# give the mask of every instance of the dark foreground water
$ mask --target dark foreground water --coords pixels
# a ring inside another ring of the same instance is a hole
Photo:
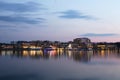
[[[54,51],[44,52],[44,53],[41,51],[0,51],[0,80],[120,80],[120,53],[118,53],[115,51],[64,51],[60,50],[62,51]]]

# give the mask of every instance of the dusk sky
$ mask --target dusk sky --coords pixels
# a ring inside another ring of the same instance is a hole
[[[34,40],[45,40],[56,41],[54,40],[61,41],[70,41],[76,38],[82,37],[86,37],[90,38],[92,42],[101,42],[99,41],[113,42],[120,41],[120,0],[0,0],[0,42],[8,42],[12,41],[25,40],[29,41]]]

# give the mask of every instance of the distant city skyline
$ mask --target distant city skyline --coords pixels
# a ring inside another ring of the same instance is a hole
[[[118,0],[111,0],[107,1],[103,0],[57,0],[9,0],[0,0],[0,42],[6,42],[23,40],[27,41],[36,40],[41,40],[60,41],[70,41],[74,39],[74,38],[85,37],[89,38],[93,42],[120,42],[120,29],[119,25],[120,15],[119,17],[120,11],[119,12],[120,4],[119,6],[120,1]]]

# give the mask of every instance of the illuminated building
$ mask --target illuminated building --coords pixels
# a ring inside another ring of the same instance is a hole
[[[79,45],[78,48],[88,49],[91,48],[92,44],[90,39],[86,38],[77,38],[73,40],[74,43]]]

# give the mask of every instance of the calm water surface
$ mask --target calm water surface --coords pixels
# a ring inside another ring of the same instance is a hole
[[[120,80],[120,53],[119,53],[116,51],[64,51],[60,50],[62,51],[50,51],[46,52],[38,51],[0,51],[0,80]]]

